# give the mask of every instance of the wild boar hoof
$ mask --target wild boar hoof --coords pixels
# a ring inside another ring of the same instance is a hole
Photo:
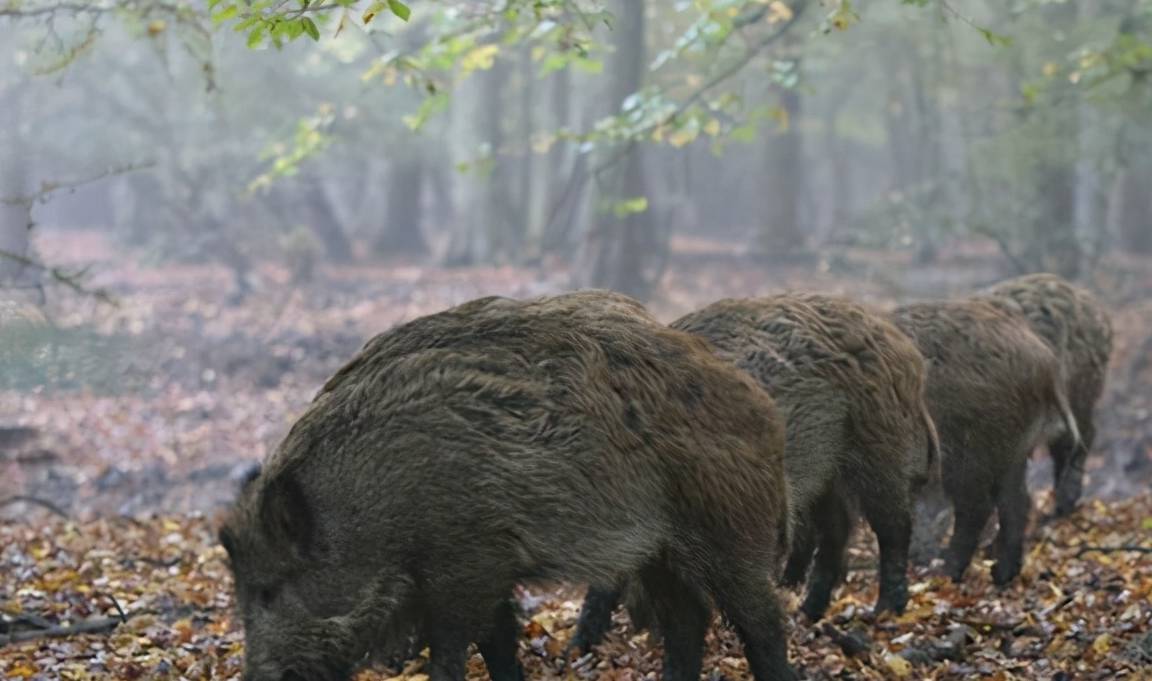
[[[1001,561],[996,563],[992,572],[993,581],[996,586],[1001,587],[1008,585],[1020,572],[1020,566],[1016,563],[1006,563]]]

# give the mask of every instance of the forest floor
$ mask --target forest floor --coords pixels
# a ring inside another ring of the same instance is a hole
[[[272,449],[324,380],[371,335],[412,318],[482,295],[530,296],[564,290],[568,280],[563,268],[440,268],[398,263],[321,269],[313,282],[293,283],[284,269],[261,265],[256,291],[239,305],[229,300],[231,281],[224,269],[204,266],[140,265],[94,233],[72,233],[45,237],[40,247],[57,262],[94,266],[96,284],[115,296],[116,307],[69,295],[54,295],[48,310],[54,327],[50,344],[26,365],[0,375],[0,426],[22,426],[25,436],[0,448],[0,679],[227,679],[239,674],[241,637],[231,613],[230,580],[212,527],[234,493],[237,474]],[[907,615],[872,622],[866,612],[874,594],[874,548],[870,533],[858,532],[850,578],[824,623],[794,622],[791,653],[808,678],[1015,679],[1152,678],[1152,308],[1152,262],[1120,258],[1100,266],[1092,279],[1113,311],[1117,335],[1109,385],[1099,410],[1100,435],[1089,463],[1087,499],[1075,516],[1034,524],[1023,578],[1005,591],[991,586],[986,565],[975,566],[963,586],[946,583],[930,569],[917,571]],[[650,307],[664,321],[718,298],[798,288],[847,293],[879,304],[963,293],[998,279],[994,254],[979,246],[959,245],[933,266],[913,266],[903,254],[855,253],[802,265],[765,264],[719,244],[680,238],[672,265]],[[575,624],[579,592],[532,587],[521,596],[526,616],[521,658],[532,678],[641,678],[659,669],[659,648],[621,623],[595,656],[564,666],[562,650]],[[733,633],[719,625],[709,637],[706,669],[711,677],[749,678]],[[1051,507],[1047,458],[1038,454],[1031,475],[1039,520]],[[418,660],[402,670],[368,672],[362,677],[425,681]],[[470,672],[485,675],[477,656]]]

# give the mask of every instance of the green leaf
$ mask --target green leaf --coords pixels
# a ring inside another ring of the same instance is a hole
[[[616,218],[623,218],[631,214],[636,214],[645,212],[648,208],[648,199],[644,196],[616,201],[612,208]]]
[[[258,47],[263,41],[266,30],[264,26],[257,26],[248,34],[247,41],[247,46],[250,48]]]
[[[238,6],[234,4],[230,4],[219,12],[212,15],[212,20],[213,24],[218,25],[237,16],[239,10]]]
[[[409,7],[400,0],[388,0],[388,7],[395,16],[406,22],[410,20],[411,11]]]
[[[302,19],[301,24],[304,32],[308,34],[314,41],[319,41],[320,35],[318,28],[311,18],[306,17]]]
[[[995,33],[989,29],[981,27],[977,27],[977,29],[983,36],[988,43],[993,46],[1002,46],[1007,47],[1012,45],[1012,38],[1008,36]]]

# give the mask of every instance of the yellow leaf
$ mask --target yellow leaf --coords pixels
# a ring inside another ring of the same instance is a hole
[[[1092,644],[1092,648],[1097,654],[1102,655],[1108,652],[1111,646],[1111,637],[1109,633],[1103,633],[1094,640]]]
[[[468,52],[461,60],[461,68],[464,73],[468,73],[478,69],[483,70],[489,69],[493,66],[495,57],[499,50],[499,46],[495,44],[490,44],[477,47]]]
[[[889,654],[885,656],[884,660],[889,669],[898,677],[903,678],[908,676],[912,670],[912,665],[905,659],[897,655]]]
[[[1058,65],[1052,62],[1049,62],[1043,65],[1042,71],[1043,75],[1050,78],[1056,74],[1058,70]]]
[[[11,677],[28,678],[37,674],[38,670],[25,662],[19,662],[16,666],[8,669],[6,673],[11,675]]]
[[[698,134],[697,129],[682,128],[671,134],[668,139],[669,143],[674,147],[679,148],[685,146],[695,140]]]
[[[157,19],[149,23],[147,27],[147,31],[149,35],[155,37],[166,30],[166,21]]]
[[[792,19],[794,15],[793,11],[789,6],[778,0],[773,0],[769,5],[769,13],[767,19],[768,23],[771,24],[788,21]]]
[[[719,120],[715,119],[710,119],[703,128],[704,132],[710,136],[715,136],[719,134],[721,127]]]

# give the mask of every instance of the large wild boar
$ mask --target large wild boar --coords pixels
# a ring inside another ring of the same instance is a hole
[[[785,416],[787,439],[785,465],[796,521],[793,547],[783,576],[786,584],[801,584],[816,551],[803,610],[812,620],[822,616],[845,573],[845,549],[859,509],[877,534],[881,554],[878,611],[902,611],[907,601],[907,555],[912,523],[912,492],[926,481],[937,459],[938,442],[924,402],[924,364],[912,342],[877,311],[842,298],[820,295],[788,294],[771,297],[720,301],[674,322],[671,326],[710,341],[721,358],[745,371],[768,390]],[[618,590],[589,589],[574,644],[585,649],[598,642],[610,624],[610,612],[620,597]]]
[[[243,493],[219,532],[231,562],[246,638],[246,681],[345,680],[364,658],[414,630],[431,647],[430,676],[435,681],[463,680],[468,642],[477,642],[494,681],[521,679],[516,653],[519,630],[510,597],[518,581],[561,580],[608,586],[630,577],[643,585],[665,637],[665,677],[698,680],[711,602],[739,627],[753,674],[761,681],[796,678],[787,661],[783,613],[766,567],[784,559],[789,531],[783,464],[784,431],[770,397],[744,375],[718,359],[699,339],[661,326],[631,299],[614,294],[589,292],[526,301],[488,297],[412,321],[372,339],[357,357],[331,378]]]
[[[946,556],[946,570],[955,581],[962,579],[993,510],[998,513],[999,529],[994,548],[996,562],[992,577],[997,584],[1006,584],[1021,571],[1023,544],[1031,503],[1025,480],[1027,460],[1032,449],[1046,437],[1059,433],[1078,443],[1078,432],[1060,381],[1060,367],[1054,352],[1031,330],[1025,320],[981,299],[903,305],[892,312],[893,321],[913,339],[928,362],[928,405],[939,432],[942,451],[942,484],[954,508],[953,532]]]
[[[1081,440],[1078,445],[1066,434],[1058,435],[1048,443],[1055,469],[1056,515],[1066,515],[1074,509],[1082,493],[1085,461],[1095,439],[1094,409],[1103,391],[1112,345],[1112,327],[1106,308],[1090,293],[1052,274],[1034,274],[1004,281],[985,292],[991,300],[1026,317],[1031,327],[1055,352],[1061,364],[1063,384],[1080,431]]]

